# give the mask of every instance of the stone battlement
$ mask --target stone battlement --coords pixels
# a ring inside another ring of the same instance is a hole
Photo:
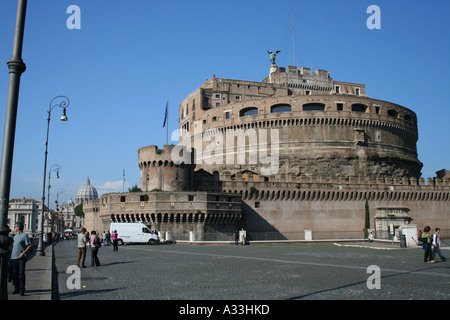
[[[138,149],[138,162],[140,167],[145,166],[166,166],[183,165],[187,163],[193,163],[189,160],[191,156],[190,152],[188,152],[186,147],[181,145],[164,145],[163,149],[159,149],[157,145],[152,145]],[[176,157],[173,156],[176,152]]]
[[[375,185],[382,186],[426,186],[430,187],[443,186],[450,187],[450,179],[446,178],[442,179],[438,178],[427,178],[426,180],[422,177],[418,179],[413,177],[407,178],[408,177],[398,178],[386,178],[380,177],[376,178],[354,177],[333,177],[311,176],[298,176],[281,174],[280,176],[281,180],[268,182],[271,186],[275,183],[301,183],[312,184],[341,185],[366,185],[371,186]],[[245,174],[239,173],[232,175],[227,173],[220,176],[220,181],[247,182],[262,182],[257,174],[253,174],[247,171]]]

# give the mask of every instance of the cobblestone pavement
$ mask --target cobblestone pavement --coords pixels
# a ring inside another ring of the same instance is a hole
[[[197,245],[177,244],[120,246],[118,252],[113,252],[112,246],[102,247],[99,251],[100,267],[90,267],[90,249],[87,250],[86,268],[81,269],[81,289],[68,289],[67,281],[73,275],[66,270],[71,265],[75,265],[77,254],[76,241],[64,241],[56,245],[54,254],[58,277],[59,299],[64,300],[166,300],[171,299],[194,300],[233,300],[340,299],[370,300],[375,299],[431,299],[450,300],[450,262],[438,262],[431,264],[422,262],[423,252],[420,248],[396,248],[392,250],[376,250],[370,248],[329,244],[263,244],[242,246],[228,245]],[[374,265],[380,268],[380,280],[373,279],[378,274],[367,267]],[[448,248],[442,248],[443,255],[450,257]],[[373,290],[368,288],[368,283],[376,286]],[[375,288],[380,283],[380,289]]]

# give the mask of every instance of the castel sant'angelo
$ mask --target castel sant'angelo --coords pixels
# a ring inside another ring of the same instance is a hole
[[[436,178],[421,178],[422,165],[417,154],[418,129],[416,114],[408,108],[389,102],[367,97],[364,84],[335,81],[328,71],[290,66],[286,68],[277,66],[275,60],[276,53],[269,52],[272,64],[267,77],[260,82],[243,80],[224,79],[213,76],[185,98],[179,105],[180,145],[167,145],[160,149],[155,145],[141,148],[138,155],[142,192],[105,194],[98,200],[85,202],[86,224],[89,229],[107,230],[111,222],[125,222],[142,221],[154,229],[179,234],[195,232],[200,240],[208,233],[229,233],[242,228],[250,232],[261,232],[276,234],[283,239],[295,238],[310,229],[314,238],[361,238],[365,227],[366,207],[370,214],[370,228],[376,232],[378,238],[390,239],[395,236],[398,229],[408,225],[417,225],[418,230],[427,225],[450,230],[450,189],[448,170],[438,170]]]

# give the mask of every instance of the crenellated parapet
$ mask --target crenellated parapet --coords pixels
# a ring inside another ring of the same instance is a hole
[[[310,201],[363,201],[367,199],[371,201],[450,201],[450,182],[448,178],[443,179],[433,178],[423,179],[409,178],[395,179],[377,178],[377,179],[353,177],[296,177],[291,175],[285,176],[285,181],[262,181],[258,175],[246,173],[234,175],[225,174],[220,177],[223,192],[242,194],[243,200],[287,200]]]

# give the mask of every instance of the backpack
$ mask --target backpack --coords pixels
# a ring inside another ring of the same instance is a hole
[[[428,243],[428,238],[430,238],[430,236],[425,237],[421,236],[418,238],[419,242],[426,243]]]
[[[101,248],[102,245],[99,237],[97,236],[95,236],[94,243],[95,248]]]

